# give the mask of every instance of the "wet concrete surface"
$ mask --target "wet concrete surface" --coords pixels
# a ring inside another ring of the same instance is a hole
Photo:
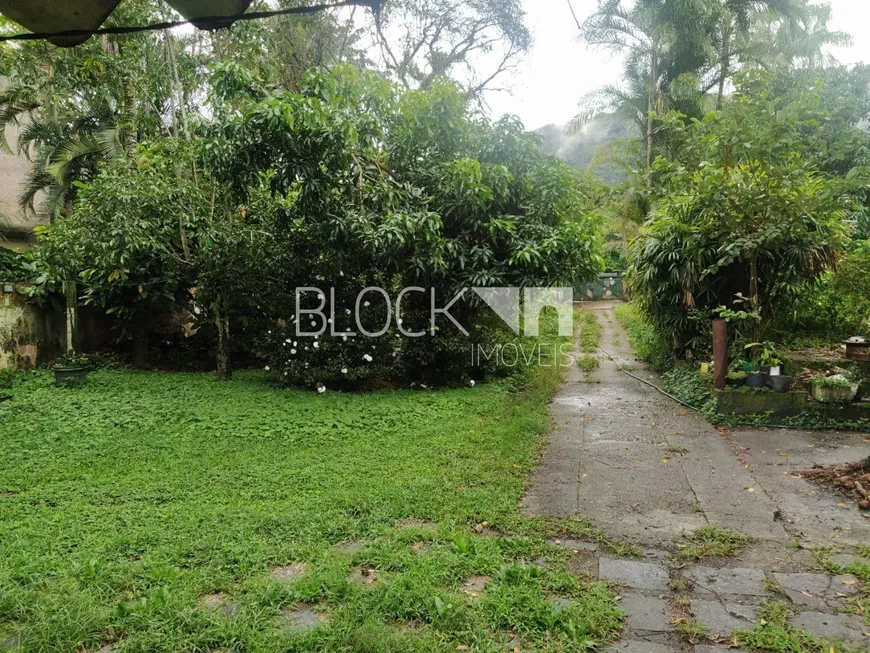
[[[527,513],[557,516],[582,515],[591,519],[610,537],[630,536],[645,545],[663,546],[707,523],[739,531],[758,540],[786,540],[790,536],[780,519],[782,512],[768,492],[779,491],[779,485],[760,482],[734,452],[724,435],[699,415],[619,370],[616,362],[644,380],[658,384],[658,376],[644,369],[632,354],[628,338],[612,311],[617,302],[594,302],[582,307],[595,312],[603,329],[599,369],[587,375],[578,368],[572,368],[562,390],[550,409],[554,426],[543,461],[522,506]],[[866,526],[866,521],[854,510],[855,528]]]
[[[603,329],[599,369],[587,374],[574,366],[551,408],[553,426],[543,458],[521,507],[529,515],[586,516],[611,539],[632,541],[648,548],[643,560],[619,560],[601,547],[571,540],[561,544],[572,551],[578,570],[610,581],[620,588],[628,617],[623,640],[610,651],[680,651],[704,653],[720,650],[717,639],[692,645],[672,627],[689,616],[722,636],[737,628],[752,629],[760,602],[773,598],[791,603],[796,613],[794,623],[816,636],[870,649],[870,628],[854,615],[853,596],[869,592],[854,577],[826,574],[810,549],[822,546],[841,553],[833,559],[846,565],[861,545],[870,542],[870,521],[850,502],[793,474],[805,468],[856,461],[870,455],[870,435],[759,429],[723,430],[620,369],[617,363],[633,375],[658,386],[661,381],[633,357],[627,336],[612,312],[618,302],[594,302],[581,307],[595,312]],[[685,535],[706,524],[737,531],[753,539],[750,546],[729,558],[710,558],[694,565],[677,555]]]

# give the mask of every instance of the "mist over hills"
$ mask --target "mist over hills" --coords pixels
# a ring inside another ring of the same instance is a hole
[[[604,113],[596,116],[578,134],[568,134],[565,126],[550,124],[534,131],[543,137],[542,150],[545,154],[553,155],[563,160],[573,167],[586,170],[601,150],[612,143],[637,137],[637,129],[632,122],[614,114]],[[607,163],[596,166],[592,171],[608,184],[619,184],[626,176],[618,166]]]

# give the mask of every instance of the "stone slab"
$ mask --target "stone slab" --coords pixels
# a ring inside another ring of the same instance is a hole
[[[864,559],[852,554],[841,553],[836,555],[832,556],[832,561],[836,564],[842,567],[846,567],[852,564],[862,562],[866,564],[869,562]]]
[[[283,630],[299,632],[307,632],[315,629],[321,625],[329,621],[329,616],[325,614],[309,609],[290,609],[281,612],[276,618],[276,626]]]
[[[561,548],[568,549],[574,552],[588,552],[590,553],[598,551],[599,547],[597,543],[571,539],[556,539],[551,541],[551,543]]]
[[[640,631],[655,632],[669,632],[674,630],[668,616],[668,603],[663,599],[628,593],[620,601],[620,607],[627,615],[626,627],[630,630],[636,632]]]
[[[870,638],[863,633],[868,629],[860,616],[843,614],[833,615],[817,612],[803,612],[792,619],[793,625],[803,629],[819,638],[836,641],[841,641],[866,646],[870,645]]]
[[[679,653],[679,649],[669,646],[651,642],[630,640],[625,640],[607,649],[605,653]]]
[[[822,595],[829,590],[831,583],[830,577],[824,574],[800,573],[773,573],[773,577],[782,588],[801,592],[805,591],[817,595]]]
[[[694,594],[699,595],[716,593],[721,595],[768,596],[772,594],[765,588],[765,576],[763,570],[752,568],[713,568],[698,566],[689,569],[684,575],[694,583],[692,590]]]
[[[637,589],[666,591],[668,588],[669,578],[667,569],[661,565],[630,560],[621,560],[605,558],[599,558],[599,578],[609,580],[617,584]]]
[[[694,616],[700,623],[712,633],[727,636],[736,630],[753,630],[756,615],[754,607],[731,602],[720,602],[716,600],[704,600],[692,599],[691,606]]]
[[[274,569],[270,574],[270,579],[276,581],[283,583],[291,583],[303,577],[307,572],[307,565],[303,562],[297,562]]]

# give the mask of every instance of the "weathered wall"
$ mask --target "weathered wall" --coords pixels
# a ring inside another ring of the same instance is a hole
[[[16,292],[3,292],[0,296],[0,368],[11,368],[26,369],[43,363],[57,355],[63,330],[58,323],[58,317],[51,309],[42,307],[26,302],[24,297]]]

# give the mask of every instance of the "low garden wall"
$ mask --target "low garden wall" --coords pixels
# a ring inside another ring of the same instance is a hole
[[[57,354],[63,334],[63,325],[58,323],[58,316],[51,311],[28,302],[18,291],[19,287],[4,283],[0,297],[0,369],[7,368],[28,369],[48,361]]]

